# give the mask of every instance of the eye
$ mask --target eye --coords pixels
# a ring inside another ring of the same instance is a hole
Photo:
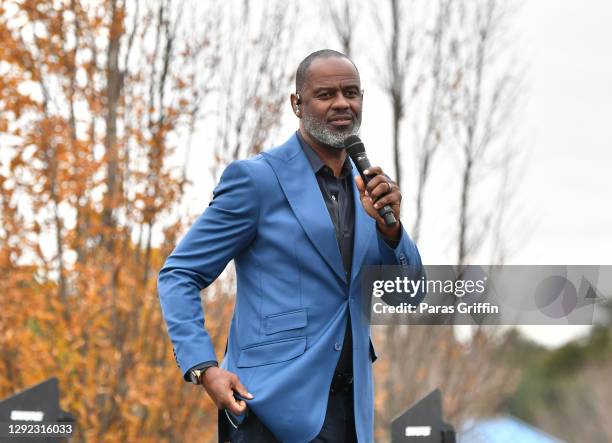
[[[317,94],[318,99],[319,98],[330,98],[332,96],[330,92],[328,91],[323,91]]]
[[[359,92],[358,91],[354,89],[351,89],[344,92],[344,96],[347,98],[356,98],[359,96]]]

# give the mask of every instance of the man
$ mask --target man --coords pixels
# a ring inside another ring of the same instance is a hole
[[[344,54],[324,49],[307,56],[296,72],[296,93],[290,96],[291,106],[299,121],[299,129],[285,144],[247,160],[233,162],[225,169],[209,206],[170,255],[159,275],[158,286],[162,308],[177,359],[185,378],[203,386],[220,410],[220,427],[229,422],[231,442],[369,442],[373,441],[373,391],[371,363],[376,359],[363,311],[359,270],[365,265],[388,265],[421,266],[419,252],[399,222],[387,227],[375,209],[390,204],[398,221],[400,216],[401,190],[376,166],[366,172],[372,178],[366,188],[343,148],[344,138],[357,133],[361,122],[363,93],[357,68]],[[232,258],[236,261],[237,293],[225,357],[220,368],[205,326],[199,291],[213,282]]]

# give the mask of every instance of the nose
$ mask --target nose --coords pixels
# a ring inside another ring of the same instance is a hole
[[[349,101],[343,96],[345,95],[340,92],[338,93],[337,93],[334,99],[332,104],[332,108],[337,109],[348,109],[350,106]]]

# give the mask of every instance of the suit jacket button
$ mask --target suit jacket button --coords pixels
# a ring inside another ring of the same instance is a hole
[[[338,342],[337,341],[334,345],[334,349],[337,351],[340,351],[342,349],[342,345]]]

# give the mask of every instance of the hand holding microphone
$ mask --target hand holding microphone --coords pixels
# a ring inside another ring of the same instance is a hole
[[[360,193],[360,197],[365,210],[371,217],[377,220],[379,228],[386,237],[399,237],[399,221],[401,200],[402,196],[398,186],[384,174],[380,167],[372,167],[366,154],[364,145],[357,135],[347,137],[344,143],[347,152],[353,161],[360,174],[355,180]]]

